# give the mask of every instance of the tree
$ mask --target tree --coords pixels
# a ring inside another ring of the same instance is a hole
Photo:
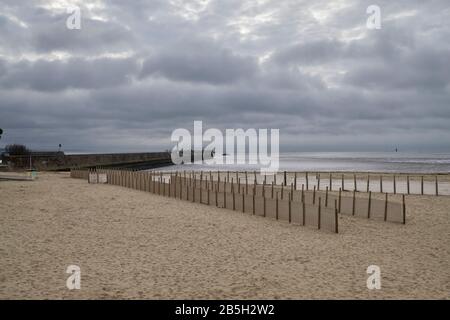
[[[30,151],[25,145],[15,144],[10,144],[5,147],[5,151],[10,155],[14,156],[17,155],[27,155],[31,152]]]

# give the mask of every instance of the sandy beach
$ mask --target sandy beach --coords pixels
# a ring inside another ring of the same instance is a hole
[[[0,181],[0,299],[7,299],[289,299],[336,298],[387,299],[450,298],[450,226],[449,222],[450,196],[407,196],[407,225],[343,216],[339,217],[339,234],[325,233],[309,228],[203,205],[110,185],[90,185],[85,180],[71,179],[68,173],[40,173],[36,181]],[[81,269],[81,290],[66,289],[66,267],[77,264]],[[381,269],[382,288],[378,290],[367,290],[368,265],[378,265]]]

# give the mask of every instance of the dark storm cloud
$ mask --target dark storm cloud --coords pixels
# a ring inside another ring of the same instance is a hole
[[[251,78],[257,71],[257,66],[255,58],[236,55],[229,50],[222,48],[216,44],[202,41],[196,42],[178,43],[162,50],[156,55],[144,61],[141,77],[154,76],[161,76],[176,81],[201,82],[214,84],[231,83],[243,78]]]
[[[170,148],[170,133],[177,127],[192,128],[193,120],[203,120],[205,127],[230,128],[280,128],[282,148],[293,150],[385,149],[396,143],[412,149],[450,150],[450,68],[447,60],[450,55],[448,1],[378,1],[382,16],[382,29],[366,30],[366,9],[373,1],[255,1],[121,1],[115,0],[75,1],[22,1],[4,0],[0,5],[0,125],[5,131],[1,143],[22,142],[36,148],[52,148],[61,142],[66,149],[77,151],[133,151]],[[82,14],[81,30],[66,29],[66,5],[79,4]]]
[[[3,60],[3,68],[4,72],[0,75],[0,85],[6,88],[27,88],[40,91],[57,91],[72,88],[95,89],[105,87],[116,86],[128,82],[137,70],[137,65],[135,59],[121,59],[101,58],[90,60],[76,58],[61,61],[55,61],[39,60],[31,62],[29,61],[21,61],[7,65]]]

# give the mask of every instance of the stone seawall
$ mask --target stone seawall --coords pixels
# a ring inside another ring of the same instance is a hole
[[[33,154],[27,155],[5,157],[3,162],[8,164],[11,170],[20,170],[32,168],[39,170],[67,170],[73,168],[86,168],[100,166],[106,167],[137,166],[163,166],[172,164],[170,153],[166,152],[138,153],[125,153],[103,154],[86,154],[66,155],[61,152],[50,155]]]

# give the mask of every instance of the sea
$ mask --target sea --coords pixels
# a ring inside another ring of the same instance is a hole
[[[279,154],[279,171],[338,171],[361,172],[385,172],[408,173],[450,173],[450,153],[430,153],[378,152],[292,152]],[[200,170],[207,171],[250,171],[262,169],[260,165],[248,164],[248,159],[245,164],[241,156],[241,164],[206,164],[201,162],[190,164],[174,165],[163,169],[166,171]],[[226,158],[231,156],[225,156],[224,163]]]

